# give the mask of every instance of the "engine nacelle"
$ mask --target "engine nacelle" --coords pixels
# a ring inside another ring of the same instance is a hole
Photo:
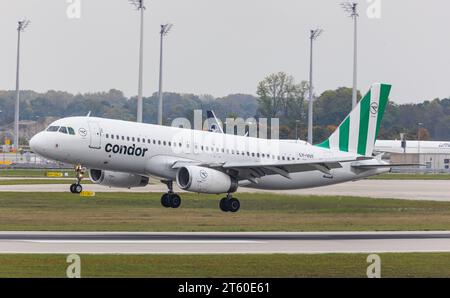
[[[140,187],[144,187],[148,185],[149,179],[148,177],[127,173],[120,172],[108,171],[94,169],[90,169],[89,172],[91,181],[96,184],[112,187],[125,188]]]
[[[187,191],[202,193],[215,194],[234,192],[237,190],[238,186],[237,180],[222,172],[208,168],[196,166],[186,166],[180,168],[177,173],[176,178],[177,183],[180,188]]]

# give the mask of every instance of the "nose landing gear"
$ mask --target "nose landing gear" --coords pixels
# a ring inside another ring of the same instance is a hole
[[[71,193],[78,194],[79,194],[82,192],[83,188],[81,184],[82,179],[84,178],[85,168],[81,167],[81,165],[77,165],[75,168],[77,183],[72,184],[70,187],[70,189]]]

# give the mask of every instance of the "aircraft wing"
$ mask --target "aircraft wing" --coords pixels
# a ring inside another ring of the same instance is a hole
[[[310,160],[304,160],[276,162],[272,162],[271,160],[254,162],[238,162],[212,163],[196,161],[189,161],[185,160],[181,161],[177,161],[172,164],[172,168],[176,169],[187,166],[201,166],[216,169],[230,174],[242,180],[248,180],[256,182],[257,179],[267,175],[280,175],[291,180],[290,173],[313,171],[319,171],[327,175],[331,175],[331,170],[333,169],[342,168],[341,162],[349,162],[356,161],[357,157],[347,157],[345,158],[334,158]]]
[[[282,163],[278,162],[273,162],[275,163],[260,161],[262,162],[248,162],[244,163],[236,162],[229,162],[225,163],[220,167],[229,172],[236,173],[236,176],[241,179],[247,179],[251,181],[256,181],[256,179],[267,175],[280,175],[288,179],[291,179],[290,175],[291,173],[311,171],[319,171],[327,175],[331,175],[331,169],[342,168],[341,162],[346,162],[355,161],[355,158],[350,157],[348,158],[322,159],[323,160],[304,160],[288,162],[284,161]]]

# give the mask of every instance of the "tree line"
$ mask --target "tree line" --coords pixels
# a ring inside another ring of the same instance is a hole
[[[168,92],[164,94],[164,122],[169,125],[174,118],[183,117],[193,120],[193,111],[197,109],[204,110],[214,110],[217,116],[222,119],[233,117],[250,118],[280,118],[280,138],[296,138],[307,139],[308,86],[307,82],[296,83],[293,77],[285,73],[279,72],[268,76],[257,85],[257,96],[242,94],[232,94],[218,99],[210,95],[181,94]],[[58,91],[49,91],[45,93],[21,91],[21,120],[44,122],[49,117],[58,118],[72,116],[82,116],[90,112],[92,116],[135,121],[137,97],[127,98],[121,91],[113,89],[107,92],[76,94]],[[382,123],[379,139],[398,139],[401,133],[405,133],[408,139],[416,139],[419,133],[422,140],[450,140],[450,98],[433,100],[415,104],[396,104],[392,97]],[[314,140],[319,143],[330,135],[351,110],[351,102],[352,92],[351,88],[342,87],[334,90],[328,90],[317,96],[314,102]],[[10,127],[14,119],[15,91],[0,91],[0,130]],[[156,124],[158,97],[156,93],[144,99],[144,122]]]

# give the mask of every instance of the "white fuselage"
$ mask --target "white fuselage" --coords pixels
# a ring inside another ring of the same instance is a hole
[[[72,164],[80,164],[88,168],[130,173],[146,176],[155,176],[166,179],[175,180],[177,170],[171,166],[179,161],[194,162],[205,164],[243,163],[276,164],[297,163],[301,161],[334,159],[356,157],[352,154],[313,146],[302,141],[270,140],[195,130],[92,117],[72,117],[55,121],[51,126],[71,127],[75,133],[71,134],[54,131],[44,131],[36,135],[30,142],[32,149],[38,154],[50,159]],[[363,171],[354,170],[351,166],[351,162],[342,162],[342,168],[331,169],[331,175],[327,175],[318,170],[291,173],[290,179],[277,174],[262,176],[257,183],[241,180],[240,185],[253,188],[279,190],[315,187],[359,179],[389,171],[389,169],[375,169]]]

